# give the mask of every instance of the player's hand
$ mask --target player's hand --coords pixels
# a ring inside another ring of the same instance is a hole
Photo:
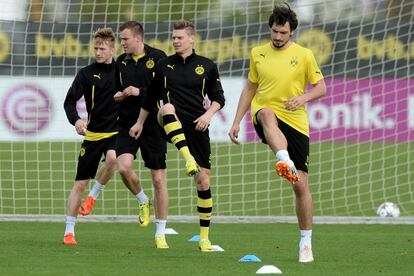
[[[133,138],[137,140],[140,136],[142,132],[143,128],[143,124],[142,124],[138,122],[136,123],[130,128],[129,135]]]
[[[127,96],[139,96],[140,92],[140,89],[133,86],[129,86],[123,90],[124,94]]]
[[[124,93],[124,92],[119,91],[113,96],[115,97],[113,97],[116,102],[121,102],[127,97]]]
[[[85,135],[87,129],[86,128],[86,124],[83,120],[79,119],[75,122],[75,128],[76,132],[80,135]]]
[[[240,129],[239,125],[232,125],[231,129],[230,129],[228,134],[232,142],[236,144],[240,144],[240,142],[238,140],[238,134],[240,130]]]
[[[210,114],[206,112],[201,116],[192,122],[196,123],[195,130],[204,132],[204,131],[208,129],[211,120],[211,116]]]
[[[304,97],[300,96],[296,96],[296,97],[291,98],[286,101],[285,102],[285,108],[290,111],[293,111],[297,109],[301,106],[305,104],[305,102]]]

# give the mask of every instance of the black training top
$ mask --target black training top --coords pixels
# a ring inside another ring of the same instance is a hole
[[[130,54],[124,54],[120,55],[117,60],[117,81],[118,91],[122,91],[127,87],[132,86],[140,89],[140,96],[129,96],[120,102],[119,125],[122,127],[130,128],[137,120],[141,106],[142,100],[147,92],[147,88],[151,83],[154,77],[155,64],[162,58],[166,56],[164,52],[158,49],[149,46],[145,44],[144,46],[145,56],[140,57],[136,62]],[[154,113],[153,118],[155,118],[156,113]]]
[[[150,111],[155,108],[157,100],[161,100],[165,103],[170,103],[174,105],[177,115],[181,122],[191,126],[195,124],[192,122],[206,112],[206,107],[204,101],[206,94],[210,101],[214,101],[220,104],[221,108],[224,106],[225,102],[224,94],[216,64],[208,58],[198,55],[194,52],[184,60],[182,57],[177,54],[169,56],[159,61],[156,66],[155,78],[151,85],[142,105],[143,108]]]
[[[77,101],[84,95],[88,116],[87,129],[90,131],[100,133],[104,133],[117,131],[118,104],[114,101],[113,96],[117,92],[115,78],[115,61],[113,60],[111,64],[93,63],[79,70],[72,84],[67,93],[64,103],[64,107],[68,120],[74,126],[76,122],[80,118],[76,106]]]

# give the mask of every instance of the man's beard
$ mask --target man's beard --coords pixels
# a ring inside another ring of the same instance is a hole
[[[277,49],[283,48],[289,41],[289,40],[285,42],[285,43],[280,45],[279,43],[279,45],[275,44],[275,43],[272,39],[272,42],[273,46]]]

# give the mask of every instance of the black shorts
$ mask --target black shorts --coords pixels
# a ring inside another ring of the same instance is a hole
[[[287,149],[291,159],[294,163],[297,169],[308,173],[309,151],[309,137],[303,134],[276,117],[279,128],[282,132],[286,138],[288,145]],[[258,112],[256,114],[255,123],[253,124],[257,134],[261,138],[263,143],[267,144],[264,134],[262,126],[258,122],[257,116]]]
[[[208,128],[205,132],[196,131],[194,125],[190,126],[186,126],[183,124],[182,126],[184,134],[186,138],[187,145],[191,154],[192,154],[198,165],[203,168],[211,169],[211,151],[209,133]],[[171,143],[168,138],[165,130],[160,127],[162,132],[162,136],[167,142]]]
[[[117,134],[113,136],[97,141],[88,141],[84,140],[81,146],[79,155],[78,160],[77,172],[75,181],[82,180],[91,179],[95,177],[100,161],[103,155],[105,159],[106,151],[115,149],[116,139]]]
[[[139,139],[137,141],[129,135],[130,128],[119,127],[119,132],[117,136],[116,147],[116,151],[117,157],[125,153],[129,153],[133,155],[135,160],[138,149],[140,149],[141,155],[143,160],[146,167],[153,170],[164,169],[166,168],[166,152],[167,154],[166,142],[162,138],[157,124],[153,122],[150,124],[144,124],[144,129]]]

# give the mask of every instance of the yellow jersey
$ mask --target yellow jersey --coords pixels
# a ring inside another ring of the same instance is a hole
[[[300,107],[294,111],[290,111],[285,108],[284,102],[293,97],[303,95],[309,82],[315,84],[324,78],[318,66],[311,50],[293,43],[286,49],[280,50],[272,48],[271,42],[264,45],[256,47],[251,50],[249,74],[248,79],[253,83],[257,84],[258,88],[251,104],[251,112],[253,120],[255,120],[255,115],[260,109],[267,108],[271,109],[279,119],[309,137],[309,124],[307,111],[305,106]]]

